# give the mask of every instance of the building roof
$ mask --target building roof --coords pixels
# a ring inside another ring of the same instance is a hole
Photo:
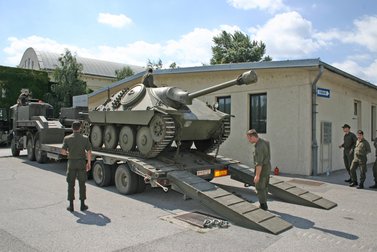
[[[145,71],[144,67],[126,64],[112,62],[94,59],[81,57],[76,57],[77,62],[83,65],[83,74],[88,75],[108,77],[112,78],[116,77],[115,70],[119,70],[124,67],[128,66],[136,73]],[[56,68],[60,64],[58,59],[63,55],[51,52],[34,50],[36,49],[30,47],[25,51],[20,63],[18,67],[40,70],[45,70],[50,71]]]
[[[241,70],[258,69],[270,69],[289,68],[293,68],[314,67],[318,68],[322,67],[330,71],[352,80],[360,84],[368,87],[377,90],[377,86],[369,82],[363,80],[357,77],[343,71],[324,62],[318,58],[316,59],[288,60],[282,61],[274,61],[252,62],[241,63],[221,64],[204,66],[192,67],[169,69],[154,70],[154,75],[178,74],[189,73],[201,72],[218,71]],[[97,90],[88,96],[93,96],[99,93],[105,92],[109,89],[123,84],[127,82],[141,77],[143,73],[139,73],[134,75],[113,83],[107,87]]]

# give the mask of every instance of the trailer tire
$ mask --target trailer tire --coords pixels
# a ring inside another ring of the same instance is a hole
[[[41,145],[40,140],[38,135],[36,135],[35,141],[35,145],[34,149],[35,153],[35,158],[38,163],[46,163],[47,161],[47,153],[45,151],[41,150]]]
[[[115,184],[117,189],[121,194],[130,195],[136,193],[137,188],[138,184],[138,178],[136,173],[132,172],[127,164],[122,164],[117,167],[115,174]]]
[[[102,187],[106,187],[110,185],[112,174],[112,170],[111,166],[103,163],[103,161],[97,160],[99,161],[95,161],[92,170],[93,170],[92,173],[93,179],[97,186]]]
[[[144,180],[144,177],[143,177],[139,175],[137,175],[138,180],[137,181],[137,186],[136,193],[140,193],[144,192],[146,188],[146,184]]]
[[[27,144],[26,142],[27,150],[27,154],[28,160],[33,161],[37,160],[36,159],[35,155],[34,140],[32,134],[28,134],[27,137]]]
[[[12,156],[14,157],[18,157],[20,153],[20,150],[16,148],[15,137],[13,136],[11,140],[11,148]]]

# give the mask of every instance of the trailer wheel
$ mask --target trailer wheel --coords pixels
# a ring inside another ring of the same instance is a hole
[[[144,182],[144,178],[141,176],[137,175],[137,186],[136,193],[141,193],[145,191],[146,187],[146,183]]]
[[[136,174],[130,170],[129,166],[126,164],[122,164],[117,167],[115,174],[115,184],[118,191],[122,194],[128,195],[136,193],[137,188],[138,184],[138,179],[137,174]]]
[[[41,145],[40,140],[38,134],[36,137],[34,150],[35,152],[35,158],[38,163],[45,163],[47,160],[47,153],[45,151],[41,150]]]
[[[110,185],[112,175],[111,166],[103,163],[103,161],[95,161],[92,171],[93,179],[97,186],[101,187],[105,187]]]
[[[12,156],[14,157],[18,157],[20,153],[20,150],[16,148],[15,137],[12,137],[11,142],[11,148]]]
[[[36,160],[34,146],[33,136],[30,134],[28,134],[27,137],[27,154],[28,160],[33,161],[35,161]]]

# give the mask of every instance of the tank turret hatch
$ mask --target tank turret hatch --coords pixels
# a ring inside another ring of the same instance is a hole
[[[121,99],[120,104],[124,106],[131,106],[144,97],[146,90],[145,86],[142,84],[137,84],[127,92],[124,95]]]

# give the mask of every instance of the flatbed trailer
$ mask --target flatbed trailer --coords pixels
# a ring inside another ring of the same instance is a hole
[[[106,152],[94,150],[92,170],[95,183],[101,187],[109,186],[113,180],[118,191],[122,194],[128,195],[143,192],[147,183],[154,187],[160,187],[166,192],[170,189],[177,191],[190,198],[197,200],[207,207],[234,224],[248,228],[268,232],[274,234],[279,234],[291,228],[292,224],[267,211],[263,210],[251,203],[229,192],[210,182],[213,178],[230,175],[230,178],[243,183],[247,186],[253,186],[254,170],[234,159],[209,155],[193,150],[178,153],[173,150],[162,153],[157,158],[149,159],[127,156],[118,154],[116,150],[111,152]],[[337,204],[320,196],[314,194],[279,179],[271,175],[269,187],[269,192],[278,198],[291,203],[320,208],[328,210],[338,205]],[[62,144],[41,144],[41,150],[45,152],[46,156],[53,159],[59,159],[63,158],[60,154]]]

